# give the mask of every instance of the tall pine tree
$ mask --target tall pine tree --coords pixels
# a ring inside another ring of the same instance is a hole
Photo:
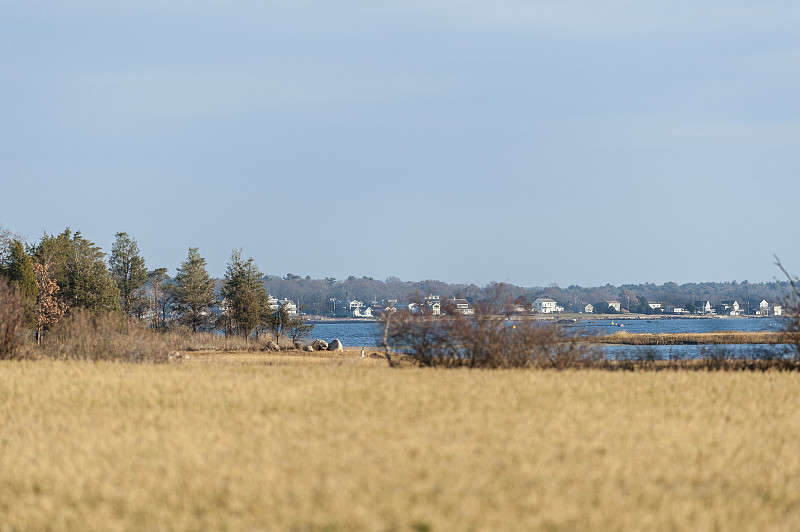
[[[192,327],[193,331],[197,332],[198,328],[207,325],[211,322],[210,308],[216,303],[215,288],[215,281],[211,279],[206,269],[206,260],[198,254],[198,248],[189,248],[187,259],[178,269],[171,289],[175,310],[179,315],[182,322]]]
[[[109,268],[111,276],[116,283],[120,294],[120,304],[124,314],[140,316],[145,306],[146,296],[144,289],[148,277],[144,259],[140,254],[138,243],[125,232],[117,232],[115,236],[115,241],[112,246],[111,254],[109,258]]]
[[[222,291],[225,306],[236,333],[249,338],[257,328],[268,311],[268,297],[261,279],[263,275],[258,269],[252,258],[245,260],[241,258],[241,250],[234,250],[227,268]]]

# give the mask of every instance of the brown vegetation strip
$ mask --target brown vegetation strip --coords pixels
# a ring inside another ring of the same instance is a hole
[[[587,337],[589,343],[627,345],[710,345],[733,344],[778,344],[798,342],[798,335],[790,335],[784,332],[767,332],[723,332],[701,333],[661,333],[657,334],[620,332],[610,335]]]

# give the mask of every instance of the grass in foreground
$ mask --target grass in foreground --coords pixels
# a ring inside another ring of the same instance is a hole
[[[792,373],[767,373],[478,371],[386,368],[384,361],[349,356],[321,357],[244,353],[239,355],[195,355],[180,364],[144,365],[42,361],[0,364],[0,530],[225,530],[734,530],[794,530],[800,520],[800,421],[800,380]]]

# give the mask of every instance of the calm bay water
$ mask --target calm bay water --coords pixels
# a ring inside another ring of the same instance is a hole
[[[581,322],[567,326],[568,330],[575,330],[581,334],[602,335],[624,331],[632,333],[697,333],[735,331],[749,332],[781,330],[781,321],[773,318],[727,318],[715,319],[677,318],[679,319],[629,320],[598,320]],[[329,342],[334,339],[339,339],[345,347],[374,347],[381,344],[382,327],[375,322],[346,322],[342,323],[316,323],[311,338],[319,338]],[[681,347],[697,349],[697,346],[679,346]],[[653,346],[660,349],[668,346]]]
[[[630,320],[602,320],[579,322],[573,326],[587,334],[596,335],[602,335],[625,331],[631,333],[700,333],[738,331],[743,332],[776,331],[781,329],[782,324],[780,319],[770,318],[676,318],[678,319]]]
[[[794,354],[794,351],[785,345],[765,344],[748,344],[744,345],[676,345],[672,346],[662,345],[645,346],[623,345],[606,345],[601,348],[604,354],[608,359],[621,360],[643,360],[647,359],[658,360],[707,358],[712,357],[735,358],[762,358],[766,356],[775,357]]]
[[[346,348],[351,347],[371,347],[378,346],[382,340],[382,329],[378,323],[373,321],[364,321],[366,322],[322,323],[316,323],[310,338],[318,338],[329,342],[335,339],[339,339]]]

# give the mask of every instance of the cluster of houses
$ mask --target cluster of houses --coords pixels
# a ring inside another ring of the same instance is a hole
[[[783,310],[782,305],[776,304],[771,304],[765,300],[750,301],[741,306],[737,300],[725,300],[715,307],[712,307],[709,301],[699,301],[695,302],[695,314],[713,314],[731,316],[749,315],[765,317],[772,316],[783,316]]]
[[[465,316],[475,315],[474,307],[465,299],[457,298],[442,299],[437,295],[429,295],[421,302],[401,302],[397,300],[388,300],[385,305],[374,302],[368,305],[359,300],[350,300],[336,312],[342,317],[365,318],[374,318],[388,312],[403,310],[418,312],[424,309],[426,313],[436,316],[446,313],[458,313]],[[726,300],[715,306],[708,300],[694,302],[694,309],[671,306],[658,302],[647,303],[652,314],[685,315],[693,313],[697,315],[752,316],[780,316],[784,313],[781,304],[772,304],[765,300],[750,301],[742,304],[735,300]],[[556,300],[548,297],[536,298],[530,306],[517,305],[511,310],[517,314],[555,314],[565,312],[565,307],[558,304]],[[618,300],[609,300],[594,304],[580,304],[571,309],[572,312],[589,314],[611,312],[626,312]],[[270,296],[267,304],[274,310],[285,306],[290,315],[297,315],[298,305],[289,299],[278,299]]]
[[[268,295],[267,305],[272,311],[276,311],[280,308],[285,307],[288,314],[293,316],[298,314],[298,307],[296,303],[291,300],[286,298],[282,299],[278,299]],[[216,303],[209,311],[204,312],[204,315],[216,318],[226,314],[229,310],[229,304],[224,298]],[[145,316],[148,320],[153,321],[158,312],[153,303],[151,303],[153,306]],[[171,317],[167,318],[168,322]]]
[[[771,316],[780,316],[784,313],[781,304],[771,304],[765,300],[750,301],[743,305],[735,300],[726,300],[713,307],[710,301],[694,301],[694,315],[714,315],[737,316],[747,315],[764,317]],[[564,312],[564,307],[558,305],[556,301],[550,298],[539,298],[534,301],[532,312],[546,314]],[[647,304],[651,312],[655,314],[687,315],[692,313],[688,308],[669,306],[659,302],[651,302]],[[601,302],[607,309],[617,313],[622,312],[621,302],[614,300]],[[594,313],[597,305],[587,304],[576,309],[580,313]]]
[[[385,306],[375,302],[370,306],[365,305],[362,301],[354,300],[349,302],[349,309],[351,317],[362,318],[371,318],[389,312],[395,312],[398,310],[408,310],[412,312],[420,312],[424,306],[426,312],[436,317],[446,311],[459,313],[466,316],[474,315],[474,307],[465,299],[455,298],[451,298],[443,300],[437,295],[428,295],[423,302],[401,302],[397,300],[388,300]]]

